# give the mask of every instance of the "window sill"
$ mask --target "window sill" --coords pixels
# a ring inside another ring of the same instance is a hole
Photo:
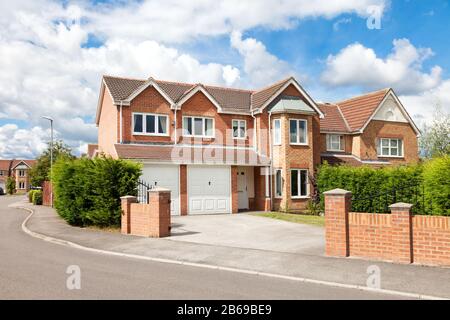
[[[309,144],[307,143],[289,143],[289,145],[298,146],[309,146]]]
[[[182,135],[183,138],[192,138],[197,139],[212,140],[216,138],[213,136],[202,136],[186,135]]]
[[[308,199],[311,197],[309,196],[291,196],[291,199],[294,200]]]
[[[387,156],[379,155],[376,157],[381,158],[389,158],[400,159],[404,159],[404,156]]]
[[[159,134],[143,133],[139,133],[133,132],[133,136],[147,136],[164,137],[168,137],[171,135],[167,134]]]
[[[328,152],[339,152],[344,153],[345,151],[346,150],[342,150],[330,149],[325,150]]]

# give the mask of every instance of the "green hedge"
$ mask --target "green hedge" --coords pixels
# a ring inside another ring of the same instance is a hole
[[[404,202],[416,204],[412,211],[416,213],[450,215],[449,193],[450,185],[450,169],[449,156],[427,161],[423,164],[405,165],[401,166],[377,168],[368,167],[332,166],[324,164],[318,169],[317,184],[321,197],[321,205],[323,209],[323,192],[336,188],[340,188],[352,191],[354,198],[359,199],[352,202],[352,210],[363,212],[389,212],[387,206],[395,202]],[[418,184],[419,187],[410,187]]]
[[[117,160],[110,158],[100,158],[92,159],[83,158],[72,160],[60,160],[54,165],[53,178],[55,207],[59,215],[71,225],[84,226],[92,225],[101,226],[116,226],[120,225],[121,210],[120,205],[120,197],[127,195],[136,195],[137,186],[138,180],[141,174],[141,168],[139,164],[133,162],[122,160]]]
[[[33,190],[32,197],[32,203],[35,205],[42,205],[43,199],[43,192],[40,190]]]
[[[33,201],[33,195],[36,190],[30,190],[28,193],[28,200],[31,204]]]

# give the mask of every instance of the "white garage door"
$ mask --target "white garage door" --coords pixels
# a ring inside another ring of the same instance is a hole
[[[206,214],[227,213],[231,213],[231,208],[230,167],[218,166],[188,166],[188,192],[189,214]]]
[[[179,166],[175,165],[167,165],[145,164],[142,171],[142,180],[149,184],[154,186],[166,188],[171,190],[171,215],[180,215],[179,194]]]

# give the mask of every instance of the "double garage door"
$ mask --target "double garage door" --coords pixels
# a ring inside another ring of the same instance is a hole
[[[187,188],[188,214],[206,214],[231,213],[231,185],[230,166],[187,166]],[[143,168],[142,179],[146,182],[155,186],[167,188],[171,190],[171,215],[180,215],[180,171],[178,165],[166,165],[146,164]]]

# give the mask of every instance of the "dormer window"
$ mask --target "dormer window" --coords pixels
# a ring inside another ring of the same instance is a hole
[[[331,134],[327,134],[326,137],[326,141],[327,151],[344,151],[344,137],[343,135]]]

